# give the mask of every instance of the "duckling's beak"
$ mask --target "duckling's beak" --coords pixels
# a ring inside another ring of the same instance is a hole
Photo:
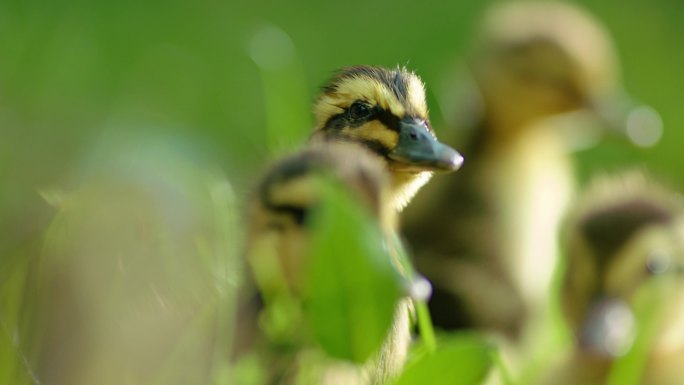
[[[617,298],[602,297],[594,300],[582,325],[578,337],[579,346],[582,350],[593,355],[609,358],[622,356],[630,350],[635,337],[635,320],[634,315],[627,303]]]
[[[416,119],[406,118],[398,123],[399,137],[398,142],[394,149],[390,151],[388,155],[390,159],[411,166],[433,171],[454,171],[460,168],[463,162],[463,157],[455,150],[449,146],[439,142],[436,138],[429,130],[425,123]]]

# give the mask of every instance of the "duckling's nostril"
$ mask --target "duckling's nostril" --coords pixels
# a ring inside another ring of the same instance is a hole
[[[409,134],[410,139],[414,140],[418,140],[419,138],[417,134],[413,132]]]

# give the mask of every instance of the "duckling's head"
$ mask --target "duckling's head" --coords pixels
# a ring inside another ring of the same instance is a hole
[[[487,112],[492,118],[523,126],[537,119],[590,106],[596,101],[613,92],[618,79],[618,69],[614,46],[607,32],[599,22],[581,9],[568,3],[554,2],[506,2],[492,8],[486,15],[478,38],[475,42],[470,63],[484,100]]]
[[[681,197],[649,182],[643,174],[634,173],[596,181],[579,204],[570,223],[566,250],[568,263],[562,293],[565,315],[576,336],[580,349],[588,355],[610,358],[626,353],[635,338],[647,338],[652,353],[684,349],[684,202]]]
[[[389,179],[382,160],[356,144],[342,143],[321,143],[315,144],[278,162],[268,171],[258,187],[258,194],[251,207],[247,246],[250,255],[261,257],[270,255],[277,258],[286,282],[290,288],[296,288],[301,281],[302,263],[309,251],[311,219],[318,208],[327,203],[323,192],[324,184],[333,182],[347,191],[362,208],[370,213],[372,218],[376,218],[380,229],[387,235],[396,229],[396,209],[383,203],[388,199]],[[275,282],[278,280],[270,278],[266,281]],[[254,271],[261,270],[256,265]]]
[[[403,208],[418,190],[430,178],[432,171],[453,171],[461,166],[463,159],[454,149],[438,141],[430,124],[423,83],[417,75],[403,68],[390,69],[368,66],[358,66],[341,69],[324,87],[314,106],[316,125],[312,140],[317,141],[348,141],[362,146],[382,159],[390,173],[392,188],[392,200],[397,209]]]

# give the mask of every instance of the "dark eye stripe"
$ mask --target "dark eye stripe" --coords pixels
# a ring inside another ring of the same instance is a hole
[[[381,122],[387,128],[394,131],[398,131],[398,129],[400,118],[394,115],[388,110],[375,106],[376,107],[371,107],[372,111],[366,118],[355,120],[350,119],[347,110],[339,114],[332,116],[326,123],[323,128],[324,131],[329,130],[341,130],[346,127],[355,128],[359,127],[370,121],[377,120]]]
[[[399,131],[399,126],[400,118],[393,114],[389,111],[384,109],[380,109],[380,111],[377,115],[377,118],[384,126],[393,131]]]
[[[347,119],[346,112],[339,114],[330,117],[323,127],[323,131],[336,130],[340,130],[349,125]]]
[[[367,116],[360,119],[354,119],[350,116],[349,109],[345,109],[345,111],[339,114],[335,115],[328,119],[326,123],[323,128],[323,130],[340,130],[346,127],[354,128],[359,127],[368,122],[376,119],[378,114],[377,115],[378,107],[370,107],[371,111]]]
[[[306,208],[298,206],[285,204],[279,205],[272,205],[268,204],[266,208],[271,211],[278,213],[287,215],[291,217],[298,226],[304,226],[306,222],[308,215],[308,211]]]

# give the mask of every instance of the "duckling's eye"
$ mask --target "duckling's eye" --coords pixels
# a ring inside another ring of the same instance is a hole
[[[661,250],[654,250],[649,253],[647,258],[646,267],[648,274],[653,275],[659,275],[665,273],[670,267],[672,258],[668,252]]]
[[[372,110],[365,102],[357,101],[352,104],[349,108],[348,112],[349,116],[352,120],[360,120],[366,118],[371,114]]]

